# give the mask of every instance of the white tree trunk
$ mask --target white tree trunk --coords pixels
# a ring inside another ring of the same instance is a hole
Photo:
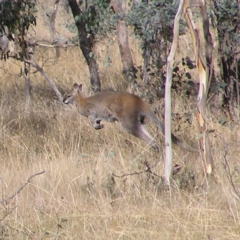
[[[172,172],[172,149],[171,128],[171,91],[172,81],[173,69],[174,59],[178,43],[179,31],[179,21],[181,17],[183,10],[183,6],[184,0],[180,0],[178,10],[175,16],[173,34],[173,40],[171,48],[170,53],[167,60],[167,73],[165,89],[165,152],[166,150],[165,157],[165,182],[166,186],[170,187],[170,179]]]

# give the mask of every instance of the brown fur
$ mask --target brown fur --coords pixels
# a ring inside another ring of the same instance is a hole
[[[95,129],[101,129],[105,126],[101,122],[102,119],[108,122],[113,122],[118,121],[121,125],[124,130],[133,135],[143,140],[149,144],[154,147],[158,146],[154,139],[148,132],[144,125],[146,117],[150,120],[164,133],[164,126],[159,119],[154,113],[151,109],[149,105],[144,102],[141,98],[135,95],[129,93],[123,92],[108,91],[104,92],[100,92],[92,96],[88,97],[84,97],[82,93],[82,84],[79,85],[74,83],[72,92],[66,96],[63,100],[64,104],[75,103],[80,114],[84,116],[89,118],[92,124]],[[192,148],[172,134],[172,139],[174,143],[185,149],[189,151],[199,151]]]

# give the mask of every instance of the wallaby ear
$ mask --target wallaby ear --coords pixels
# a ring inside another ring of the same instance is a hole
[[[72,88],[73,90],[77,90],[78,89],[78,85],[79,84],[75,83]]]
[[[81,91],[82,91],[82,84],[79,84],[78,86],[78,90]]]
[[[73,91],[76,92],[82,91],[82,84],[78,84],[76,82],[73,86]]]

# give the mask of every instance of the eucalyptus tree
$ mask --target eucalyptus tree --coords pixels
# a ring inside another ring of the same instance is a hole
[[[163,71],[163,67],[166,66],[166,59],[170,48],[170,44],[172,41],[172,36],[174,17],[177,9],[177,5],[176,5],[170,0],[135,0],[132,5],[131,10],[128,15],[128,21],[129,25],[133,26],[135,36],[139,38],[141,42],[142,55],[144,60],[143,71],[143,81],[147,84],[150,80],[150,75],[155,73],[155,76],[160,76],[161,80],[165,77],[165,71]]]
[[[37,0],[0,0],[0,34],[7,36],[9,40],[15,40],[18,44],[22,50],[18,53],[18,57],[21,58],[27,55],[27,50],[26,35],[30,27],[36,25],[36,15],[35,17],[36,9],[36,4]],[[6,54],[5,57],[9,57]]]
[[[36,6],[37,0],[0,0],[0,33],[3,39],[5,36],[5,43],[10,40],[16,42],[20,48],[20,51],[14,53],[14,57],[19,60],[24,62],[24,71],[23,69],[24,76],[25,82],[26,102],[26,106],[28,106],[30,102],[30,81],[28,76],[30,65],[23,60],[28,60],[30,56],[28,50],[28,45],[26,40],[26,36],[28,31],[30,27],[36,25],[36,15],[35,17],[36,10]],[[8,51],[5,51],[2,53],[5,60],[9,57],[8,55]]]
[[[99,36],[106,36],[108,32],[110,32],[111,25],[108,16],[112,14],[113,12],[110,6],[110,0],[83,0],[79,1],[75,0],[68,0],[68,2],[72,12],[78,32],[79,44],[82,52],[85,58],[89,68],[90,76],[91,87],[93,92],[101,91],[101,85],[100,78],[98,72],[98,65],[96,61],[93,49],[96,42]]]
[[[80,47],[88,65],[90,74],[90,79],[91,85],[93,92],[95,92],[100,91],[101,87],[100,79],[99,77],[98,70],[98,66],[95,59],[93,55],[94,37],[94,33],[88,31],[86,24],[86,21],[89,21],[91,17],[94,17],[92,13],[94,12],[89,11],[89,14],[84,14],[83,10],[81,8],[81,2],[83,1],[79,1],[79,5],[77,0],[68,0],[69,5],[71,9],[75,22],[76,26],[78,30],[78,35]],[[90,8],[93,10],[94,11],[94,8]]]
[[[118,42],[123,68],[123,75],[126,81],[128,82],[133,81],[136,77],[136,73],[137,71],[134,65],[128,38],[129,40],[128,28],[126,18],[127,14],[128,14],[126,6],[126,0],[111,0],[111,4],[114,10],[116,16],[114,16],[118,19],[117,34]]]
[[[130,48],[128,42],[128,28],[126,22],[126,17],[127,13],[126,8],[126,1],[114,0],[84,0],[80,1],[72,0],[68,0],[69,5],[73,14],[78,31],[78,35],[79,39],[80,47],[88,65],[91,77],[91,83],[93,91],[97,91],[101,89],[101,85],[98,73],[98,66],[95,57],[93,49],[95,43],[103,38],[108,37],[111,35],[116,34],[118,39],[118,43],[123,67],[123,75],[126,80],[129,81],[135,78],[136,69],[133,62]]]

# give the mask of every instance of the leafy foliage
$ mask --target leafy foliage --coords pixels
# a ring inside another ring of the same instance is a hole
[[[31,25],[36,25],[36,18],[34,14],[36,10],[35,11],[36,0],[2,0],[0,3],[0,32],[5,33],[6,33],[6,28],[7,26],[9,32],[12,33],[19,34],[22,36],[24,35]]]
[[[143,49],[150,44],[148,43],[154,43],[158,40],[160,36],[166,40],[171,41],[172,37],[172,30],[173,24],[176,8],[172,5],[172,1],[166,0],[168,1],[159,1],[153,0],[148,3],[140,2],[133,4],[132,8],[128,15],[128,23],[134,26],[134,33],[138,36],[143,40],[142,45]]]
[[[30,27],[36,25],[36,20],[35,13],[36,11],[35,6],[37,0],[2,0],[0,3],[0,34],[4,34],[7,35],[8,39],[13,40],[15,39],[18,43],[21,49],[17,58],[21,60],[26,56],[26,47],[25,38],[26,34]],[[8,54],[4,54],[4,59],[8,58]],[[14,38],[13,36],[14,33]]]
[[[175,15],[177,10],[177,5],[174,5],[171,0],[153,0],[145,2],[138,2],[133,4],[131,10],[129,12],[127,17],[128,23],[134,27],[134,33],[137,37],[141,39],[141,46],[143,53],[144,59],[146,55],[150,56],[151,60],[150,68],[154,70],[155,74],[163,79],[164,77],[164,73],[163,68],[165,65],[168,52],[169,52],[170,44],[172,40],[173,24]],[[181,26],[180,32],[183,33],[183,26],[181,23],[180,28]]]
[[[81,21],[85,24],[88,33],[94,36],[102,37],[107,35],[112,32],[113,29],[115,29],[117,21],[116,21],[112,18],[113,16],[113,11],[110,4],[110,0],[86,0],[84,1],[80,1],[80,2],[82,13],[79,17]]]

